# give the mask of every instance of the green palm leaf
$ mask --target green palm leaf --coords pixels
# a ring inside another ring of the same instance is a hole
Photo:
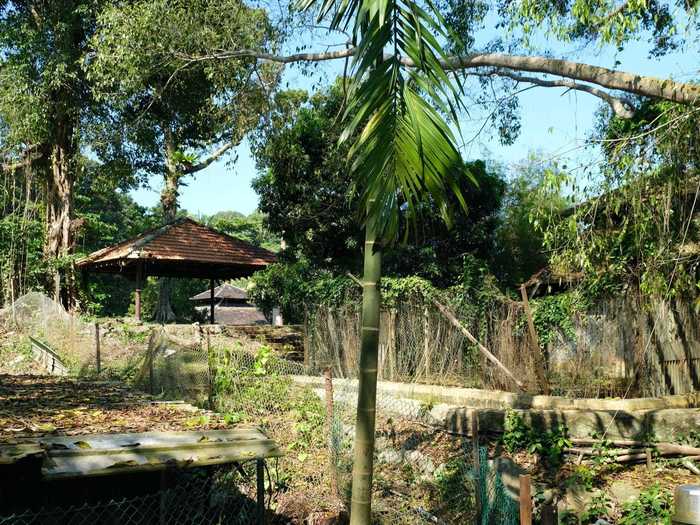
[[[359,137],[351,148],[351,169],[368,216],[375,219],[379,237],[385,241],[394,241],[401,228],[401,218],[405,218],[409,224],[415,224],[426,199],[435,203],[449,224],[448,194],[455,193],[461,204],[466,206],[459,190],[459,177],[472,176],[462,170],[462,162],[451,125],[456,126],[461,85],[449,76],[442,64],[447,55],[440,42],[452,37],[445,28],[444,21],[435,7],[429,0],[422,6],[414,2],[391,0],[322,0],[318,8],[321,18],[330,17],[332,26],[341,29],[351,28],[357,52],[353,59],[351,70],[353,87],[344,116],[345,128],[340,140]],[[302,7],[307,9],[317,4],[316,0],[303,0]],[[408,68],[402,63],[401,58],[409,58],[414,67]]]

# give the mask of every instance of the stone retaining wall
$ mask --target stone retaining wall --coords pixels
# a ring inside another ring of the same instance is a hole
[[[468,435],[471,412],[477,410],[480,431],[484,433],[502,433],[507,410],[513,410],[521,415],[526,424],[539,431],[548,431],[563,423],[572,438],[588,438],[595,434],[603,434],[609,439],[623,439],[673,441],[680,437],[700,428],[700,397],[698,393],[656,398],[620,399],[569,399],[553,396],[533,396],[496,391],[386,382],[378,382],[378,409],[383,412],[394,413],[411,419],[418,418],[456,433]],[[355,403],[357,380],[334,379],[334,400],[338,403]],[[323,377],[293,376],[294,382],[313,388],[319,397],[324,397]]]

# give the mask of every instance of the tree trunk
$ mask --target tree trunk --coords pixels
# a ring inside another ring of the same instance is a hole
[[[173,322],[176,318],[176,317],[171,305],[170,299],[172,288],[172,278],[162,277],[159,280],[159,297],[154,320],[159,323],[166,323]]]
[[[161,193],[161,204],[165,222],[171,222],[175,220],[177,216],[179,189],[179,182],[182,175],[178,170],[177,163],[173,160],[176,151],[176,147],[172,137],[172,133],[166,131],[166,170],[164,174],[164,187]],[[176,319],[171,303],[172,279],[165,277],[159,278],[159,299],[155,314],[155,321],[162,323],[172,322]]]
[[[354,447],[354,455],[350,525],[369,525],[371,516],[371,501],[376,407],[377,372],[379,337],[380,294],[378,286],[381,275],[381,251],[375,246],[376,236],[375,222],[370,218],[367,223],[365,243],[362,311],[361,347],[356,427]]]
[[[55,301],[61,301],[68,308],[75,307],[75,294],[73,264],[68,258],[74,249],[73,212],[73,193],[75,178],[75,171],[74,125],[69,117],[59,116],[56,123],[56,139],[50,150],[50,172],[48,177],[47,214],[47,233],[45,249],[47,258],[54,264],[53,279],[53,289]]]

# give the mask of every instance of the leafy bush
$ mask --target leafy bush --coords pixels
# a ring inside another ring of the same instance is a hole
[[[673,505],[673,498],[670,490],[662,489],[658,483],[641,493],[637,499],[623,505],[622,515],[619,521],[619,525],[641,525],[670,524]]]
[[[531,442],[531,433],[530,429],[524,422],[521,416],[513,410],[508,409],[505,416],[504,431],[501,441],[504,447],[509,453],[513,453],[519,450],[527,449]]]
[[[580,523],[585,524],[593,524],[602,519],[605,519],[610,517],[613,511],[613,506],[610,498],[605,492],[600,492],[592,498],[588,506],[582,514],[580,518]]]
[[[504,433],[500,441],[510,454],[518,450],[526,450],[533,454],[537,454],[544,459],[549,467],[556,468],[561,464],[565,449],[571,447],[567,429],[564,425],[559,425],[555,429],[541,433],[536,432],[526,424],[518,413],[509,409],[506,413],[504,425]]]

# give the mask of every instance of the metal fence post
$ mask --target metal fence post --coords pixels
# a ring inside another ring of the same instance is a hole
[[[472,442],[472,448],[475,477],[475,514],[476,518],[475,521],[476,525],[480,525],[483,505],[481,499],[482,494],[481,489],[481,484],[485,481],[481,479],[480,455],[479,438],[479,422],[478,418],[479,414],[477,409],[472,409],[470,416],[470,430]]]
[[[264,473],[265,461],[259,458],[256,462],[257,494],[257,523],[260,525],[265,525],[265,492]]]

